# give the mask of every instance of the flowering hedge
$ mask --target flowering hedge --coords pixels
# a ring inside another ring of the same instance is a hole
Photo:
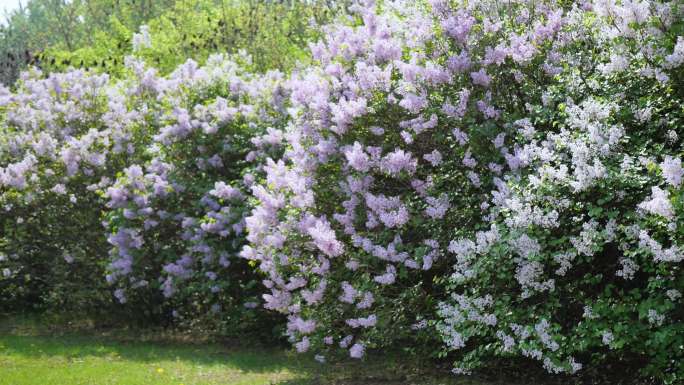
[[[678,131],[682,121],[682,10],[678,4],[638,2],[454,2],[436,0],[424,5],[398,2],[358,6],[353,21],[328,28],[325,40],[311,46],[318,66],[294,75],[291,84],[294,115],[284,159],[267,168],[268,183],[253,191],[261,203],[247,221],[250,241],[242,256],[258,260],[269,275],[265,307],[288,313],[290,337],[298,351],[332,352],[342,347],[350,357],[363,357],[364,350],[412,343],[414,348],[432,348],[435,329],[442,338],[443,352],[457,359],[455,373],[466,373],[496,357],[523,357],[539,361],[550,373],[576,373],[585,363],[598,367],[610,359],[636,363],[648,374],[671,380],[681,377],[682,333],[680,293],[682,282],[676,220],[676,183],[665,189],[657,175],[660,163],[671,181],[681,178]]]
[[[243,315],[254,321],[253,299],[259,291],[255,268],[242,259],[233,259],[243,242],[243,213],[249,208],[244,191],[250,180],[259,175],[259,161],[280,142],[283,102],[286,98],[279,72],[253,77],[226,56],[216,54],[201,69],[191,60],[167,77],[159,77],[155,70],[133,57],[127,59],[128,77],[112,83],[107,78],[78,71],[41,78],[39,72],[27,73],[14,93],[5,92],[6,126],[3,136],[2,201],[4,207],[2,249],[3,294],[15,298],[15,308],[32,304],[79,311],[111,311],[113,299],[128,306],[123,312],[135,312],[141,320],[171,318],[192,323],[204,317],[215,329],[229,326],[198,314],[212,314],[209,309],[231,311],[234,323],[244,323]],[[186,286],[176,296],[172,296],[181,280]],[[127,301],[128,292],[132,292],[134,301]],[[183,311],[192,315],[183,319]]]
[[[167,303],[174,317],[182,321],[193,322],[207,313],[207,321],[226,318],[241,322],[243,316],[255,319],[254,309],[258,303],[259,285],[255,269],[237,255],[244,242],[244,216],[251,207],[248,201],[248,188],[260,174],[260,161],[268,154],[277,154],[282,134],[284,93],[281,74],[277,72],[256,76],[243,72],[241,67],[221,56],[215,56],[201,69],[191,61],[180,67],[167,79],[152,77],[149,81],[150,92],[170,106],[159,112],[159,127],[148,148],[151,158],[147,163],[130,165],[104,193],[108,210],[106,224],[111,233],[107,240],[112,246],[107,281],[118,287],[113,293],[121,303],[127,303],[129,295],[149,297],[149,291],[163,295],[156,301]]]
[[[39,298],[60,308],[98,307],[109,300],[103,281],[87,277],[100,276],[104,266],[101,252],[106,249],[99,220],[100,202],[93,190],[113,176],[128,159],[139,155],[139,144],[145,141],[150,115],[134,108],[141,100],[136,96],[127,97],[116,87],[108,87],[108,77],[78,71],[41,77],[42,73],[34,71],[23,75],[14,92],[3,89],[2,103],[3,112],[0,157],[0,201],[2,205],[0,248],[0,262],[4,279],[1,287],[4,298],[15,298],[17,305],[41,303]]]
[[[531,361],[552,373],[571,373],[608,366],[673,384],[683,378],[684,328],[681,300],[683,286],[681,127],[684,123],[684,8],[678,1],[456,1],[434,0],[427,2],[390,1],[357,3],[348,17],[324,28],[324,39],[310,45],[314,64],[285,75],[245,73],[234,63],[216,55],[201,69],[190,61],[165,78],[135,59],[128,59],[131,76],[102,90],[73,92],[77,101],[60,102],[61,89],[49,88],[40,110],[65,110],[75,116],[10,130],[5,136],[1,185],[8,222],[22,217],[9,202],[31,203],[34,190],[55,208],[89,215],[90,224],[104,215],[111,257],[94,259],[120,302],[152,300],[180,319],[208,318],[257,321],[266,315],[249,311],[263,297],[263,307],[287,315],[287,336],[299,352],[312,351],[319,362],[340,355],[362,358],[367,350],[397,348],[454,360],[454,373],[466,373],[501,359]],[[75,139],[92,150],[38,167],[39,150],[26,138],[18,148],[12,142],[34,132],[69,148]],[[65,206],[57,181],[82,189],[74,199],[96,190],[91,206]],[[74,137],[69,119],[89,120],[92,113],[102,130]],[[17,280],[34,257],[13,251],[8,277]],[[8,121],[32,93],[5,94]],[[101,155],[99,172],[78,165]],[[81,244],[58,235],[56,239],[64,250]],[[19,248],[21,240],[7,237],[1,247]],[[87,239],[105,239],[90,227]],[[51,239],[54,229],[32,239]],[[53,222],[47,211],[34,217]],[[32,190],[34,179],[43,186]]]
[[[682,259],[679,196],[682,175],[680,133],[684,116],[682,105],[682,70],[684,42],[681,36],[683,8],[675,3],[624,2],[620,4],[598,1],[567,10],[555,46],[558,70],[552,82],[540,89],[541,99],[527,99],[525,120],[509,120],[514,131],[505,133],[511,140],[506,167],[486,201],[486,221],[475,235],[455,238],[448,247],[457,260],[448,285],[452,298],[440,303],[438,327],[449,349],[464,352],[455,370],[468,372],[490,356],[522,356],[540,361],[548,372],[576,372],[586,365],[598,369],[613,361],[623,370],[643,369],[643,373],[673,382],[682,377],[682,330],[681,293],[684,281],[680,265]]]

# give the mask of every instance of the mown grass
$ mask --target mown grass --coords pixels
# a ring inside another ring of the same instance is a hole
[[[0,336],[0,384],[14,385],[27,384],[45,385],[88,384],[98,385],[111,384],[143,384],[147,385],[178,384],[192,385],[197,384],[230,384],[241,385],[283,383],[306,379],[300,363],[281,352],[262,349],[256,350],[243,349],[236,351],[213,345],[182,346],[172,343],[110,341],[100,338],[73,335],[57,337],[41,336],[10,336]]]
[[[413,366],[411,370],[397,357],[379,357],[361,362],[350,362],[320,365],[309,357],[294,354],[283,348],[247,346],[243,343],[224,343],[200,342],[154,332],[112,330],[104,331],[57,331],[30,319],[21,321],[16,318],[0,320],[0,385],[263,385],[398,385],[403,384],[438,385],[491,385],[473,380],[460,380],[450,377],[427,375]]]

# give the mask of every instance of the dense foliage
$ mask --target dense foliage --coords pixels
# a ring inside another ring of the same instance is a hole
[[[46,72],[62,72],[77,68],[108,74],[113,77],[121,76],[125,67],[124,58],[136,51],[163,74],[168,74],[190,57],[201,64],[214,53],[234,54],[245,49],[252,58],[251,67],[264,72],[270,69],[287,70],[307,60],[306,50],[307,42],[319,35],[315,26],[330,22],[350,1],[298,0],[284,1],[244,0],[147,1],[75,0],[31,0],[23,7],[9,14],[7,25],[0,27],[0,82],[11,85],[28,65],[34,65]]]
[[[71,65],[64,60],[65,53],[75,51],[85,47],[99,47],[97,52],[100,56],[94,57],[79,56],[80,60],[89,59],[88,64],[74,61],[73,67],[95,67],[91,62],[113,55],[117,57],[122,55],[124,45],[120,45],[118,51],[112,51],[111,42],[116,45],[118,39],[122,39],[147,21],[158,16],[175,3],[175,0],[158,0],[154,1],[134,0],[113,1],[109,0],[31,0],[19,2],[19,7],[5,15],[6,23],[0,24],[0,81],[5,85],[12,84],[28,64],[41,66],[45,69],[66,69]]]
[[[237,255],[244,242],[244,217],[251,207],[247,200],[249,187],[260,174],[259,161],[270,153],[277,152],[282,134],[284,93],[281,73],[273,72],[256,76],[244,72],[237,64],[220,55],[209,58],[207,65],[201,68],[192,60],[178,68],[169,78],[158,78],[140,62],[133,63],[141,77],[136,90],[158,100],[168,107],[157,110],[157,127],[147,149],[148,161],[130,164],[104,192],[107,208],[106,225],[111,233],[107,241],[112,245],[107,280],[117,287],[114,293],[120,303],[126,303],[130,295],[138,297],[136,302],[151,297],[158,306],[166,298],[172,315],[182,321],[193,322],[203,314],[209,315],[207,321],[237,321],[230,325],[233,329],[253,325],[242,321],[242,316],[253,318],[258,303],[259,283],[253,267]]]
[[[155,31],[142,27],[132,38],[133,50],[118,80],[79,70],[42,77],[38,70],[25,73],[13,92],[2,90],[3,120],[0,153],[0,203],[3,209],[0,244],[0,294],[19,307],[43,295],[58,301],[118,301],[124,308],[171,322],[207,322],[215,328],[242,332],[276,323],[273,311],[286,315],[286,334],[298,352],[311,352],[322,362],[342,355],[362,359],[366,350],[395,348],[455,361],[454,374],[464,374],[504,359],[535,364],[554,374],[607,373],[674,384],[684,378],[683,261],[682,141],[684,122],[684,7],[679,1],[433,1],[363,1],[349,8],[349,16],[321,29],[322,40],[311,44],[311,63],[288,74],[252,71],[249,57],[213,55],[201,66],[191,59],[165,76],[152,66]],[[83,292],[75,278],[98,286],[91,296]]]

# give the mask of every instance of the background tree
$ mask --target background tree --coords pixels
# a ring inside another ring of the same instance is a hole
[[[168,73],[188,58],[203,63],[211,53],[220,52],[235,53],[243,49],[252,56],[254,69],[262,71],[274,68],[289,70],[299,62],[306,62],[307,43],[320,35],[313,26],[326,24],[349,5],[350,1],[335,2],[324,0],[303,1],[299,0],[282,1],[248,0],[208,0],[184,1],[104,0],[85,1],[81,0],[31,0],[7,16],[7,25],[0,29],[0,81],[7,85],[13,84],[26,65],[35,65],[47,72],[62,72],[72,68],[85,68],[119,77],[122,73],[124,58],[133,52],[132,37],[144,25],[148,25],[152,38],[151,45],[140,54],[163,73]]]

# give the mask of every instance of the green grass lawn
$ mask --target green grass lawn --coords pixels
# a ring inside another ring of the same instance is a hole
[[[280,351],[264,349],[245,349],[235,350],[215,345],[194,345],[186,346],[175,343],[110,341],[104,338],[71,335],[58,337],[38,336],[4,335],[0,337],[0,385],[47,385],[90,384],[94,385],[117,384],[141,384],[150,385],[173,384],[177,385],[224,384],[246,385],[257,384],[295,384],[306,379],[305,369],[301,361]]]
[[[404,384],[485,385],[481,382],[458,380],[451,377],[428,378],[397,363],[397,359],[374,359],[365,363],[354,362],[322,366],[307,356],[297,355],[281,348],[230,346],[226,344],[186,341],[165,337],[127,332],[47,332],[34,325],[0,322],[0,385],[212,385],[216,384],[235,385],[324,385],[395,385]]]

